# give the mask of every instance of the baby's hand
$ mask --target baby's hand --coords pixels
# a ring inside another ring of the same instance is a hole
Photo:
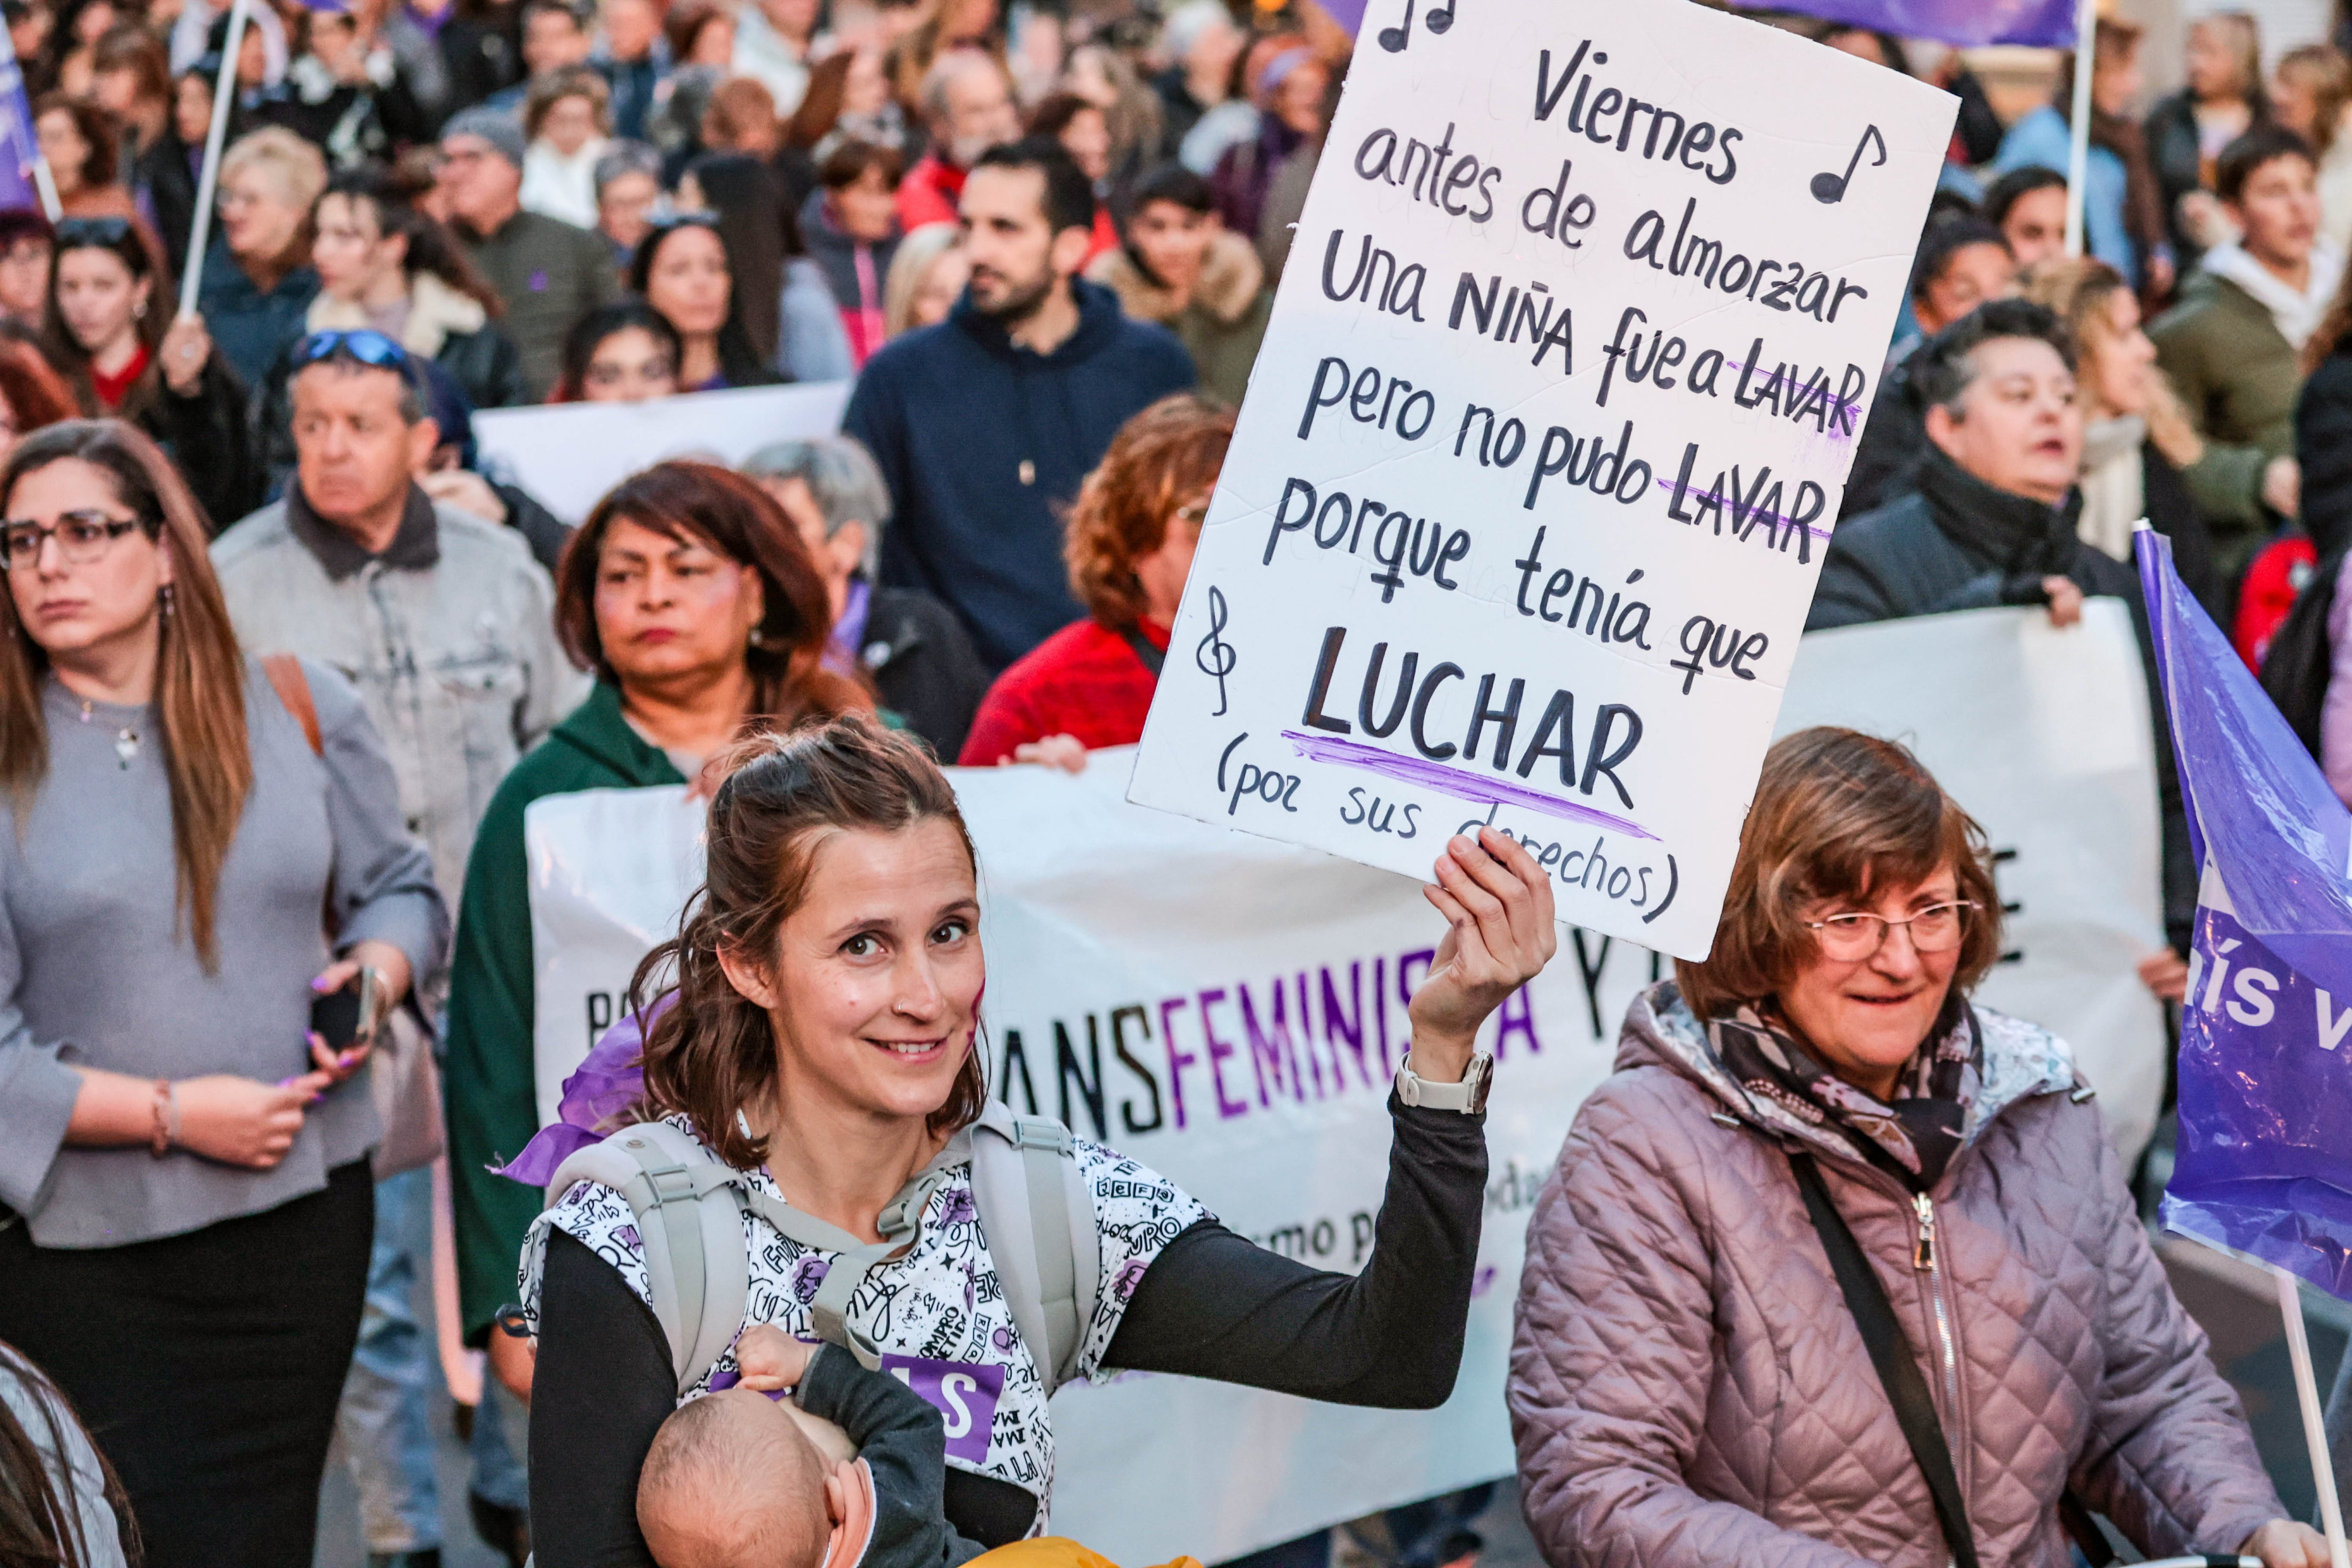
[[[741,1387],[761,1392],[778,1392],[799,1384],[818,1346],[794,1338],[769,1323],[746,1328],[735,1345]]]

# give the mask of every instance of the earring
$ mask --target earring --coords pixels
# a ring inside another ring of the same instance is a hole
[[[762,628],[756,626],[750,632],[747,641],[749,647],[756,649],[765,649],[768,645],[767,638]]]
[[[162,585],[159,595],[161,615],[167,619],[173,613],[174,603],[174,592],[173,584],[167,583]]]

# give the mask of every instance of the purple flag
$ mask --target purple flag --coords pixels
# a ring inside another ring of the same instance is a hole
[[[2072,48],[2076,41],[2077,21],[2073,0],[1788,0],[1785,9],[1898,37],[1928,38],[1964,47],[2000,44]]]
[[[2352,816],[2226,639],[2180,584],[2164,537],[2143,528],[2137,556],[2201,879],[2179,1045],[2178,1160],[2162,1207],[2167,1226],[2223,1244],[2287,1269],[2341,1299],[2352,1300]]]
[[[26,90],[11,39],[0,28],[0,209],[43,210],[33,174],[39,156]]]
[[[1789,0],[1779,8],[1904,37],[1929,38],[1961,47],[2007,44],[2068,48],[2074,47],[2077,26],[2074,0]],[[1325,11],[1349,33],[1360,33],[1367,12],[1367,0],[1318,0]],[[1379,0],[1391,14],[1384,19],[1395,22],[1405,9],[1405,0]],[[1442,8],[1444,0],[1424,0]]]

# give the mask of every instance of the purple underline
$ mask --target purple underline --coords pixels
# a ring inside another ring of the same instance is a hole
[[[1312,761],[1357,769],[1470,802],[1492,805],[1508,804],[1535,812],[1616,831],[1639,839],[1655,841],[1655,836],[1632,820],[1500,780],[1489,780],[1422,759],[1394,754],[1372,746],[1349,741],[1286,731],[1281,733],[1298,754]]]
[[[1685,487],[1684,494],[1704,502],[1711,502],[1728,512],[1735,505],[1712,490],[1703,490],[1693,485]],[[1792,525],[1788,519],[1758,506],[1748,508],[1746,515],[1748,519],[1763,521],[1776,528]],[[1817,528],[1804,524],[1806,532],[1819,539],[1827,540],[1833,538],[1833,531]],[[1676,489],[1676,481],[1661,478],[1655,481],[1659,489],[1671,493]],[[1750,521],[1735,537],[1744,542],[1755,525]]]

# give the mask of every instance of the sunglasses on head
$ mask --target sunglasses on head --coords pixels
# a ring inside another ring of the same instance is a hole
[[[56,248],[89,246],[110,247],[121,244],[132,233],[131,220],[119,216],[66,218],[56,226]]]
[[[298,369],[328,359],[341,351],[361,363],[373,367],[393,369],[405,374],[410,367],[410,357],[403,346],[377,330],[364,328],[324,331],[310,334],[297,346],[293,361]]]

